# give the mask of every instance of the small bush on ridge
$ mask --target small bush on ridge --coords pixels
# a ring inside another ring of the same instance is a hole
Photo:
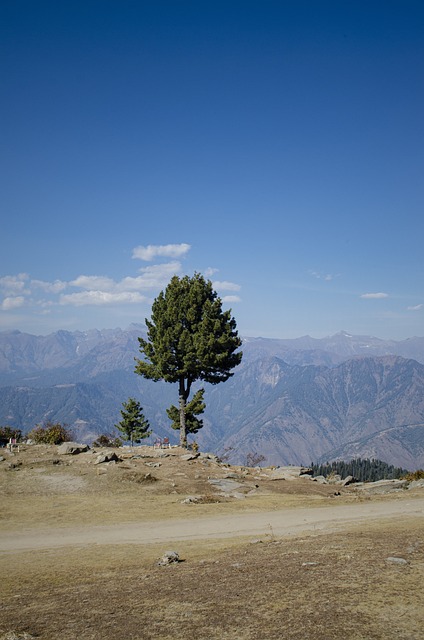
[[[3,426],[5,427],[0,427],[0,441],[8,441],[11,439],[15,439],[18,441],[21,439],[22,435],[22,431],[19,429],[8,426]]]
[[[414,481],[424,479],[424,471],[423,469],[419,469],[413,472],[410,472],[404,476],[403,475],[403,479],[405,479],[409,481]]]
[[[28,433],[28,438],[32,440],[37,444],[51,444],[58,445],[64,442],[72,440],[72,435],[67,428],[59,423],[46,422],[45,426],[37,425],[33,430]]]
[[[106,434],[102,434],[91,444],[95,447],[107,447],[116,448],[122,446],[122,440],[118,437],[111,436]]]

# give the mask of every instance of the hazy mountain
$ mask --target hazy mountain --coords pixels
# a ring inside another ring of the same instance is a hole
[[[257,361],[248,365],[218,390],[213,388],[208,397],[208,417],[210,421],[198,439],[207,446],[213,443],[219,451],[230,449],[229,460],[242,461],[248,452],[257,452],[265,456],[268,464],[309,464],[312,460],[376,456],[391,463],[413,468],[424,465],[424,366],[415,361],[392,356],[376,358],[351,359],[334,368],[310,366],[290,366],[277,358]]]
[[[232,462],[242,462],[250,451],[265,455],[268,464],[299,463],[356,456],[381,458],[392,464],[413,468],[424,465],[424,366],[424,337],[397,342],[364,336],[352,336],[343,331],[328,338],[314,339],[307,336],[293,340],[244,338],[242,364],[226,383],[215,386],[206,385],[207,408],[204,419],[205,425],[196,437],[203,448],[227,454]],[[146,331],[144,325],[134,325],[126,329],[79,332],[60,331],[48,336],[33,336],[18,332],[0,332],[0,424],[8,424],[28,430],[38,423],[51,419],[71,424],[79,439],[92,440],[96,434],[113,431],[113,426],[120,418],[121,403],[131,395],[140,400],[156,434],[169,435],[176,442],[177,434],[170,429],[165,409],[172,403],[177,404],[177,390],[175,385],[147,381],[134,374],[134,358],[138,356],[138,337]]]

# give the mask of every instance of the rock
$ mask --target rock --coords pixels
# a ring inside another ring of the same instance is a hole
[[[200,454],[198,453],[188,453],[180,456],[180,459],[185,461],[189,461],[194,460],[200,457]]]
[[[161,465],[161,463],[159,462],[145,462],[145,465],[154,468],[159,468]]]
[[[293,480],[298,478],[302,475],[310,475],[311,471],[310,469],[305,467],[299,466],[285,466],[283,467],[278,467],[272,471],[268,477],[272,480]]]
[[[202,500],[202,496],[194,495],[193,496],[189,496],[183,500],[182,499],[181,504],[197,504],[201,502]]]
[[[61,455],[74,455],[89,451],[89,446],[86,444],[82,444],[74,442],[65,442],[58,446],[57,453]]]
[[[219,462],[219,458],[215,454],[199,452],[199,457],[202,459],[211,460],[217,462]]]
[[[335,474],[327,477],[327,482],[330,484],[337,484],[342,481],[341,475],[337,474]]]
[[[349,475],[340,482],[341,486],[347,486],[351,484],[356,482],[355,478],[353,476]]]
[[[2,456],[0,456],[0,462],[4,461],[6,459]]]
[[[317,482],[319,484],[328,484],[328,482],[325,477],[321,475],[322,476],[319,476],[313,477],[313,481]]]
[[[166,551],[161,558],[158,563],[159,566],[166,566],[171,564],[180,562],[180,558],[178,552],[174,551]]]
[[[384,494],[406,488],[408,484],[408,480],[400,480],[395,479],[391,480],[380,480],[375,482],[365,483],[362,485],[357,485],[356,489],[360,491],[365,491],[369,493],[376,494]]]
[[[401,557],[389,557],[385,559],[388,564],[392,564],[400,566],[404,566],[409,564],[409,562],[405,559]]]
[[[220,491],[226,493],[230,493],[234,492],[238,489],[243,486],[242,483],[236,481],[231,479],[209,479],[207,482],[217,488]]]
[[[109,462],[117,462],[121,461],[117,455],[114,451],[112,452],[108,452],[103,454],[99,454],[94,463],[95,464],[99,464]]]
[[[424,488],[424,479],[419,479],[421,480],[415,480],[410,482],[408,486],[408,489],[423,488]]]

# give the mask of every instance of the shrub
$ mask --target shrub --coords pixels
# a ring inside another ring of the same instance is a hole
[[[405,479],[409,481],[412,481],[424,479],[424,471],[423,469],[419,469],[413,472],[410,472],[404,476],[403,475],[403,479]]]
[[[265,456],[256,452],[250,452],[246,454],[245,466],[250,467],[255,467],[260,466],[263,461],[267,460]]]
[[[110,447],[114,448],[122,446],[122,441],[120,438],[105,434],[102,434],[91,444],[95,447]]]
[[[33,430],[28,433],[28,438],[32,440],[37,444],[51,444],[58,445],[64,442],[72,440],[72,435],[66,427],[58,423],[47,422],[45,426],[37,425]]]
[[[18,441],[21,439],[22,435],[22,431],[19,429],[8,426],[3,426],[5,427],[0,427],[0,441],[4,442],[8,442],[10,438],[11,439],[15,439]]]

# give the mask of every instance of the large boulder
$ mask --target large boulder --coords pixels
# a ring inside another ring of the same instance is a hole
[[[82,444],[74,442],[65,442],[59,445],[57,450],[58,454],[63,455],[74,455],[89,451],[89,446],[86,444]]]
[[[277,469],[272,470],[269,476],[270,480],[292,480],[297,479],[301,476],[310,475],[311,471],[309,468],[301,466],[293,466],[284,466],[275,468]]]
[[[115,451],[107,451],[98,455],[94,463],[95,464],[100,464],[110,462],[120,462],[121,460]]]

